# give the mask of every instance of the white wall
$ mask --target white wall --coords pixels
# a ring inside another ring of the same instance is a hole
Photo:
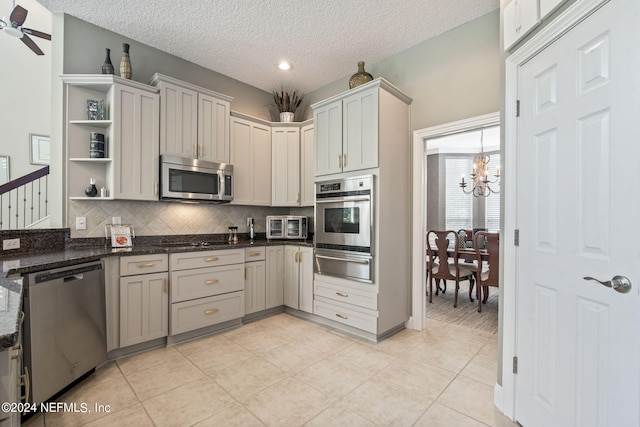
[[[0,155],[10,155],[11,180],[38,169],[43,166],[29,164],[29,133],[50,135],[51,129],[50,86],[51,64],[51,42],[35,37],[31,37],[46,55],[40,56],[36,55],[20,40],[0,32],[0,52],[2,56],[0,64]],[[51,34],[51,14],[35,0],[20,0],[19,4],[29,11],[24,26]],[[13,2],[9,0],[0,0],[0,16],[8,16],[13,8]]]

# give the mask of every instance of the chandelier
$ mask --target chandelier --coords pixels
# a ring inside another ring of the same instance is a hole
[[[490,156],[484,154],[483,139],[483,130],[481,130],[481,136],[480,140],[481,150],[479,154],[474,155],[472,172],[470,175],[472,186],[469,190],[466,189],[467,185],[464,174],[462,176],[460,186],[465,194],[472,194],[476,197],[487,197],[492,193],[499,194],[499,188],[497,189],[492,188],[492,184],[499,186],[500,180],[500,167],[498,164],[492,179],[489,179],[489,170]]]

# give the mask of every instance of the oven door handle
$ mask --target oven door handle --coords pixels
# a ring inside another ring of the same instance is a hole
[[[316,199],[316,203],[325,203],[346,202],[362,202],[360,201],[368,202],[370,201],[370,197],[360,197],[362,198],[354,197],[353,198],[347,197],[342,197],[338,198]]]
[[[370,264],[371,260],[369,259],[362,260],[350,258],[344,258],[321,255],[315,254],[316,258],[320,258],[325,259],[339,261],[356,263],[361,264],[366,264],[366,265]]]

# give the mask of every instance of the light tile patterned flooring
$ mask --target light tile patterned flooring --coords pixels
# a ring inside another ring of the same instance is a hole
[[[286,314],[279,314],[224,333],[110,362],[57,400],[72,403],[87,403],[91,410],[95,404],[110,405],[110,413],[75,413],[65,412],[40,414],[27,421],[28,427],[39,426],[297,426],[516,426],[493,406],[493,388],[496,377],[497,335],[432,320],[427,320],[427,329],[421,332],[405,330],[375,345]]]

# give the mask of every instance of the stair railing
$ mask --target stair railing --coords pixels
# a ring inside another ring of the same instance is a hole
[[[8,182],[0,186],[0,230],[5,229],[23,229],[48,215],[48,185],[49,165],[40,169]]]

